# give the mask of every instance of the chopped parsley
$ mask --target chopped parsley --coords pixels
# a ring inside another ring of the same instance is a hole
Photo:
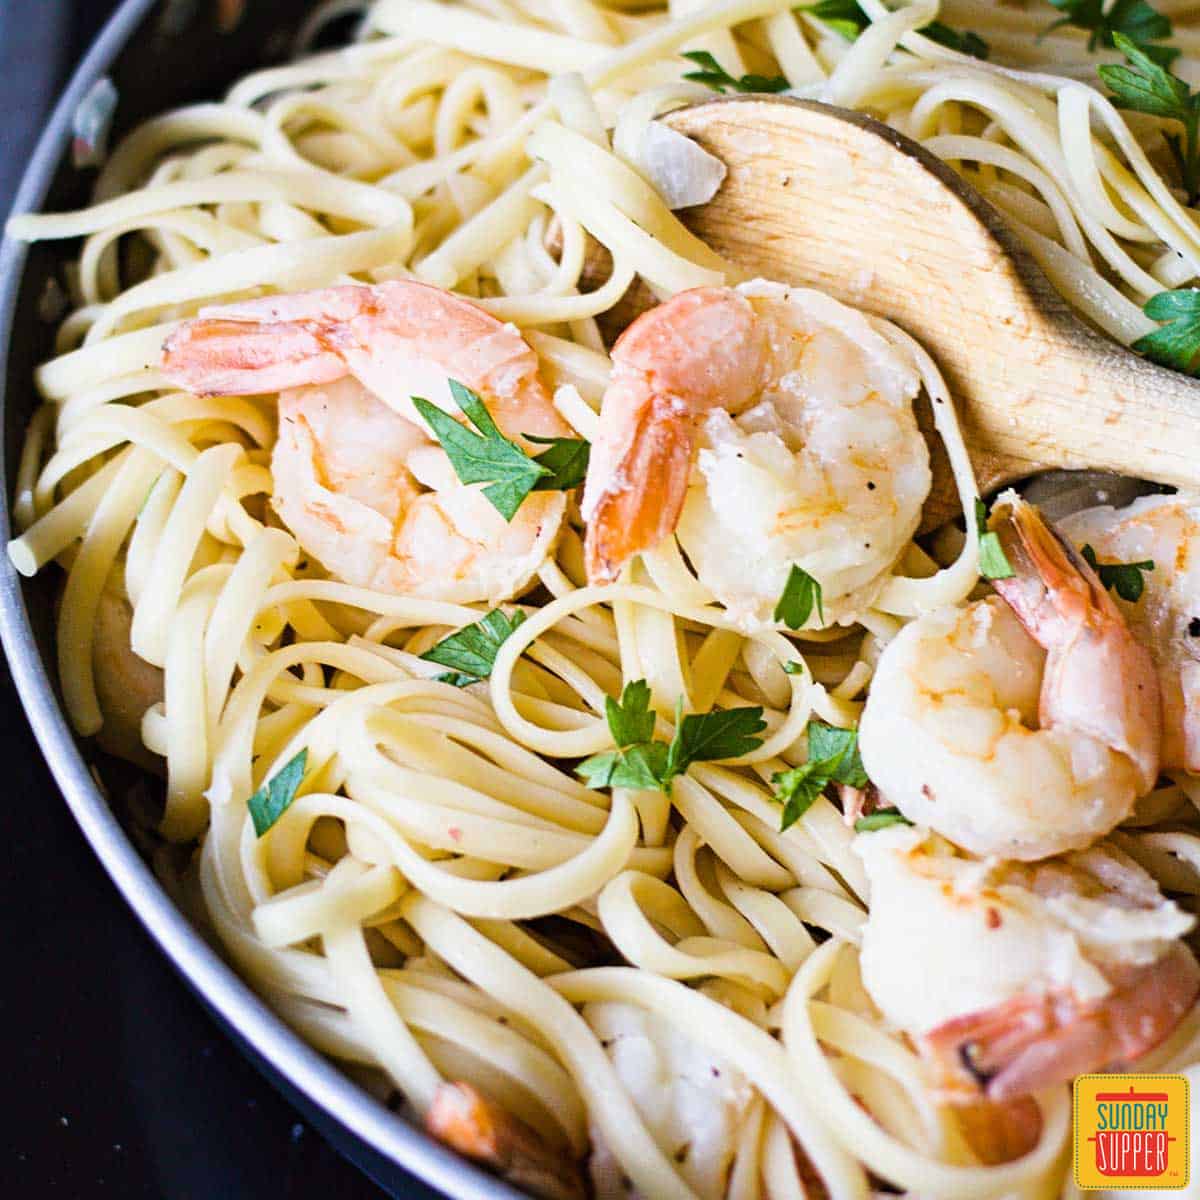
[[[571,490],[583,483],[586,477],[590,456],[590,443],[582,439],[554,437],[542,437],[526,433],[524,437],[532,443],[549,446],[547,450],[537,456],[533,461],[550,473],[538,479],[534,486],[534,491],[561,490]]]
[[[1186,288],[1158,293],[1145,304],[1143,311],[1151,318],[1162,323],[1159,328],[1141,337],[1132,344],[1133,349],[1160,364],[1188,374],[1195,374],[1200,356],[1200,289]]]
[[[1139,44],[1117,31],[1113,36],[1114,43],[1130,65],[1103,65],[1098,68],[1099,74],[1116,99],[1119,107],[1177,121],[1183,126],[1183,138],[1176,134],[1164,135],[1178,166],[1189,204],[1195,204],[1200,190],[1200,94],[1192,92],[1188,85],[1171,71],[1168,60],[1164,65],[1161,54],[1151,53],[1155,48]]]
[[[861,833],[871,832],[899,825],[911,826],[913,823],[897,810],[890,809],[869,814],[857,819],[854,826],[856,832]]]
[[[979,566],[981,575],[990,580],[1001,580],[1013,577],[1014,572],[1001,545],[998,534],[987,529],[987,509],[983,501],[976,497],[974,508],[974,513],[979,539]]]
[[[856,0],[818,0],[818,2],[800,6],[797,11],[807,12],[848,41],[854,42],[870,24],[871,20]],[[916,31],[944,46],[979,59],[987,59],[991,49],[983,38],[972,32],[961,33],[939,21],[934,21]]]
[[[294,801],[305,772],[307,761],[307,748],[299,751],[283,768],[267,781],[249,798],[248,806],[256,834],[260,838],[275,824]]]
[[[511,521],[524,499],[532,490],[569,490],[583,480],[587,465],[588,443],[579,439],[543,438],[529,439],[551,447],[540,456],[532,458],[500,432],[479,395],[456,380],[449,380],[452,397],[474,428],[469,428],[427,400],[412,396],[413,403],[445,451],[458,478],[463,484],[484,483],[483,494],[507,521]]]
[[[1107,589],[1115,592],[1121,598],[1131,603],[1136,603],[1142,596],[1144,589],[1144,573],[1155,570],[1155,563],[1151,560],[1144,560],[1139,562],[1104,564],[1099,563],[1093,547],[1086,543],[1081,550],[1082,556],[1097,575],[1102,585]]]
[[[728,90],[739,93],[780,93],[789,87],[787,79],[780,75],[768,77],[755,74],[746,74],[738,78],[732,77],[719,63],[712,54],[706,51],[683,52],[682,56],[696,65],[700,69],[683,74],[684,79],[703,84],[716,92],[723,93]]]
[[[1175,48],[1150,44],[1173,36],[1171,20],[1143,0],[1117,0],[1109,6],[1102,0],[1048,0],[1064,15],[1046,28],[1047,33],[1068,24],[1089,33],[1088,51],[1114,46],[1116,36],[1121,35],[1137,45],[1147,55],[1163,65],[1169,65],[1180,52]]]
[[[808,723],[808,758],[806,762],[787,771],[774,774],[770,782],[776,790],[775,798],[783,807],[780,831],[785,831],[803,817],[830,783],[839,783],[862,789],[869,782],[859,753],[857,731],[839,728],[815,720]]]
[[[781,621],[793,630],[802,628],[815,607],[823,626],[824,620],[821,583],[798,566],[793,564],[781,596],[773,613],[774,620]]]
[[[498,609],[488,612],[479,622],[464,627],[436,644],[420,657],[452,669],[448,672],[437,676],[435,680],[463,688],[490,676],[499,649],[507,639],[525,620],[526,614],[518,609],[510,616]]]
[[[594,755],[578,765],[576,771],[591,787],[619,787],[670,792],[673,778],[684,773],[692,763],[741,757],[763,744],[757,735],[766,728],[761,707],[747,707],[682,716],[681,701],[677,704],[675,733],[670,744],[653,738],[655,718],[650,708],[650,687],[644,679],[627,684],[619,701],[606,697],[606,719],[617,750]]]

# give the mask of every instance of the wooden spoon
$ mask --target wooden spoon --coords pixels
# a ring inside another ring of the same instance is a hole
[[[724,98],[673,112],[663,119],[725,162],[729,174],[713,201],[684,215],[690,227],[725,258],[754,275],[815,288],[894,321],[922,343],[938,362],[954,398],[981,490],[986,492],[1047,467],[1101,468],[1186,488],[1200,487],[1200,382],[1147,362],[1084,322],[1065,302],[994,208],[940,160],[906,137],[868,116],[815,102],[746,96]],[[961,511],[943,455],[924,517],[928,528]]]

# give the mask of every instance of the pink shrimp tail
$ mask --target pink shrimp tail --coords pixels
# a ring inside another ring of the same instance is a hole
[[[1120,1069],[1153,1049],[1174,1030],[1200,995],[1200,968],[1189,949],[1179,942],[1152,964],[1125,970],[1114,982],[1114,990],[1102,999],[1082,1004],[1069,991],[1017,997],[1000,1006],[947,1021],[922,1038],[922,1049],[934,1065],[948,1100],[968,1103],[982,1095],[993,1101],[1006,1101],[1065,1082],[1079,1074],[1104,1069]]]
[[[440,1085],[426,1116],[426,1127],[432,1135],[466,1156],[482,1163],[523,1191],[546,1200],[584,1200],[586,1192],[579,1166],[562,1151],[548,1146],[532,1128],[464,1081]]]
[[[594,444],[583,504],[587,530],[584,549],[589,582],[611,582],[631,556],[652,548],[675,529],[686,497],[696,421],[714,406],[736,414],[758,394],[769,353],[766,337],[750,301],[732,288],[700,288],[683,292],[639,317],[618,340],[613,349],[613,377],[602,404],[599,434]]]
[[[993,583],[1027,631],[1048,653],[1041,695],[1041,724],[1045,727],[1061,722],[1090,735],[1125,755],[1137,770],[1143,792],[1151,789],[1158,778],[1162,740],[1162,710],[1158,678],[1150,652],[1133,637],[1120,611],[1088,564],[1031,504],[1014,497],[995,506],[991,523],[1014,570],[1014,577]]]
[[[654,547],[676,527],[686,494],[692,446],[687,420],[662,397],[647,397],[633,420],[630,443],[621,457],[616,477],[598,496],[584,499],[588,523],[585,538],[586,569],[590,583],[612,582],[625,562],[640,551]],[[646,490],[653,486],[653,503],[647,503]]]
[[[189,321],[172,334],[163,345],[162,372],[171,383],[196,395],[248,395],[278,392],[299,386],[334,382],[347,374],[347,366],[338,354],[324,344],[318,332],[298,322],[253,323],[214,317]]]

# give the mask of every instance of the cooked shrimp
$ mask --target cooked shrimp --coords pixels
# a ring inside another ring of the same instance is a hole
[[[487,1166],[516,1188],[546,1200],[583,1200],[586,1194],[580,1169],[565,1153],[547,1146],[532,1129],[501,1106],[485,1097],[467,1082],[441,1084],[426,1115],[426,1125],[430,1133],[459,1152]]]
[[[107,753],[157,772],[163,770],[163,760],[146,748],[141,735],[142,718],[147,710],[164,699],[164,671],[140,658],[131,648],[132,607],[118,584],[111,580],[101,594],[96,613],[93,637],[93,668],[97,699],[104,720],[96,741]]]
[[[1051,1086],[1087,1071],[1124,1067],[1152,1049],[1174,1029],[1200,993],[1200,968],[1180,938],[1194,926],[1194,918],[1163,897],[1151,875],[1108,844],[1033,865],[967,860],[943,840],[920,829],[896,828],[860,835],[855,844],[871,883],[870,915],[864,930],[861,963],[865,987],[885,1016],[912,1037],[931,1066],[947,1099],[1004,1101]]]
[[[610,581],[632,555],[652,548],[674,530],[701,580],[746,628],[768,626],[794,564],[820,583],[826,620],[835,619],[847,599],[881,580],[916,530],[930,483],[928,453],[911,408],[919,384],[915,369],[860,314],[819,293],[759,280],[733,289],[699,289],[682,293],[637,319],[614,345],[612,381],[604,397],[584,498],[588,575],[594,581]]]
[[[524,591],[554,547],[566,506],[563,492],[540,492],[529,495],[508,523],[476,486],[460,484],[443,449],[429,442],[421,429],[382,403],[353,378],[331,384],[284,391],[279,397],[279,434],[272,458],[275,510],[306,551],[346,582],[385,591],[463,603],[503,601]]]
[[[1120,509],[1099,507],[1072,515],[1061,522],[1059,528],[1079,546],[1091,544],[1101,562],[1154,562],[1154,569],[1143,574],[1144,592],[1136,604],[1115,598],[1135,637],[1149,649],[1157,670],[1162,699],[1163,725],[1161,767],[1200,772],[1200,501],[1182,496],[1146,496]]]
[[[395,282],[265,298],[208,310],[173,333],[164,347],[163,371],[174,383],[198,394],[279,392],[280,433],[272,459],[276,510],[303,547],[332,574],[355,585],[463,603],[504,600],[522,592],[553,548],[566,509],[563,493],[538,491],[525,499],[512,522],[507,524],[476,485],[462,485],[411,403],[416,394],[457,415],[448,382],[452,377],[480,394],[502,433],[521,445],[525,435],[564,436],[570,432],[557,414],[540,379],[536,355],[518,332],[461,298],[421,283]]]
[[[755,1093],[746,1077],[720,1057],[681,1033],[656,1014],[620,1001],[590,1003],[582,1014],[604,1044],[621,1081],[629,1093],[655,1141],[701,1200],[719,1200],[724,1196],[740,1127]],[[603,1200],[621,1200],[634,1194],[608,1150],[593,1136],[594,1146],[590,1166],[594,1194]]]
[[[1058,540],[1033,507],[1014,498],[997,507],[996,522],[1015,576],[995,584],[1003,595],[921,617],[903,629],[880,657],[859,730],[865,769],[884,797],[909,817],[975,853],[1027,861],[1086,846],[1121,822],[1157,779],[1160,732],[1158,688],[1152,663],[1087,565]]]

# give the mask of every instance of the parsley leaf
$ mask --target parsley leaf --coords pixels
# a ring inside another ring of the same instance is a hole
[[[983,38],[971,31],[959,32],[939,21],[934,21],[917,31],[938,44],[980,60],[986,60],[990,53],[990,47]]]
[[[1103,81],[1113,93],[1120,107],[1181,122],[1185,137],[1168,136],[1168,142],[1175,156],[1190,205],[1195,203],[1200,185],[1200,95],[1195,93],[1165,65],[1156,60],[1163,56],[1152,53],[1155,48],[1137,44],[1122,33],[1114,32],[1113,41],[1130,65],[1102,65],[1097,69]]]
[[[1086,543],[1081,550],[1082,556],[1097,575],[1101,583],[1106,589],[1115,591],[1119,597],[1131,603],[1136,603],[1142,596],[1144,589],[1143,573],[1155,570],[1155,563],[1151,560],[1129,563],[1100,564],[1092,546]]]
[[[586,477],[590,455],[590,443],[583,439],[552,437],[542,437],[525,433],[525,439],[536,444],[545,445],[551,447],[532,460],[550,473],[539,479],[534,486],[534,491],[558,490],[569,491],[583,483]]]
[[[767,727],[759,706],[684,715],[677,704],[675,733],[670,745],[653,739],[655,719],[649,708],[650,688],[644,679],[627,684],[619,702],[607,697],[605,708],[609,729],[619,749],[591,756],[576,767],[576,772],[594,787],[622,787],[670,792],[672,779],[685,772],[692,763],[738,757],[759,747],[763,739],[753,736]]]
[[[598,754],[587,759],[576,768],[577,773],[593,788],[624,787],[640,790],[658,790],[669,791],[669,781],[665,782],[668,748],[664,742],[656,741],[629,747],[622,750]]]
[[[818,0],[818,2],[800,6],[797,11],[807,12],[821,21],[832,30],[849,41],[854,41],[871,24],[870,19],[855,0]]]
[[[797,565],[793,564],[781,596],[774,610],[773,619],[784,623],[793,630],[800,629],[809,618],[815,605],[822,625],[824,621],[821,584],[814,578]]]
[[[799,766],[772,776],[771,783],[777,789],[775,798],[783,805],[781,833],[800,820],[829,784],[835,782],[858,788],[864,788],[869,782],[858,751],[857,731],[835,727],[819,721],[810,721],[808,727],[808,760]]]
[[[304,775],[307,762],[307,748],[300,751],[275,775],[265,782],[249,799],[248,806],[257,836],[261,838],[280,818],[293,802]]]
[[[834,781],[859,789],[866,787],[869,781],[859,753],[857,730],[840,728],[813,719],[808,725],[808,758],[827,761],[836,760],[832,777]]]
[[[807,12],[821,21],[829,28],[852,43],[872,23],[856,0],[818,0],[818,2],[802,5],[797,11]],[[979,59],[985,59],[989,56],[990,48],[984,39],[972,32],[960,33],[939,21],[934,21],[916,31],[944,46]]]
[[[1066,24],[1089,32],[1088,51],[1114,46],[1114,37],[1119,34],[1140,46],[1146,54],[1166,66],[1180,53],[1179,49],[1148,44],[1173,36],[1171,21],[1143,0],[1117,0],[1105,11],[1104,0],[1050,0],[1051,4],[1065,15],[1047,28],[1047,33]]]
[[[771,784],[776,789],[775,798],[783,807],[780,828],[781,833],[802,819],[831,781],[831,777],[827,772],[829,764],[821,761],[811,760],[787,771],[772,775]]]
[[[552,474],[547,466],[540,465],[501,433],[478,394],[452,379],[449,387],[456,402],[478,432],[473,431],[425,399],[413,396],[413,403],[447,454],[458,478],[465,484],[488,483],[482,492],[507,521],[511,521],[520,505],[539,480]]]
[[[651,741],[654,735],[655,717],[649,707],[651,692],[648,684],[644,679],[627,683],[619,702],[606,696],[606,716],[610,731],[617,746],[623,748],[638,743]]]
[[[690,763],[735,758],[751,752],[762,744],[762,739],[754,736],[766,728],[761,707],[743,707],[682,716],[677,705],[676,730],[668,752],[667,771],[672,776],[685,773]]]
[[[807,671],[806,665],[802,661],[790,660],[783,664],[783,669],[786,675],[804,675]]]
[[[997,534],[987,529],[987,508],[981,499],[976,498],[974,507],[976,524],[979,537],[979,562],[980,574],[985,578],[992,580],[1001,580],[1013,577],[1015,573],[1004,552]]]
[[[856,832],[861,833],[870,832],[898,825],[911,826],[913,823],[897,810],[886,810],[875,812],[857,819],[854,826]]]
[[[1188,288],[1158,293],[1147,302],[1143,311],[1153,319],[1163,323],[1160,328],[1145,335],[1134,342],[1132,348],[1158,363],[1189,374],[1195,373],[1200,352],[1200,289]]]
[[[436,644],[423,654],[421,658],[451,668],[450,672],[437,676],[437,681],[463,687],[489,677],[500,647],[525,619],[526,613],[517,609],[510,618],[498,608],[486,614],[479,622],[466,626]]]
[[[681,55],[701,69],[685,73],[682,78],[704,84],[716,92],[723,93],[727,90],[743,93],[780,93],[789,87],[788,79],[780,75],[770,77],[754,74],[745,74],[738,80],[728,74],[711,53],[704,51],[685,52]]]

